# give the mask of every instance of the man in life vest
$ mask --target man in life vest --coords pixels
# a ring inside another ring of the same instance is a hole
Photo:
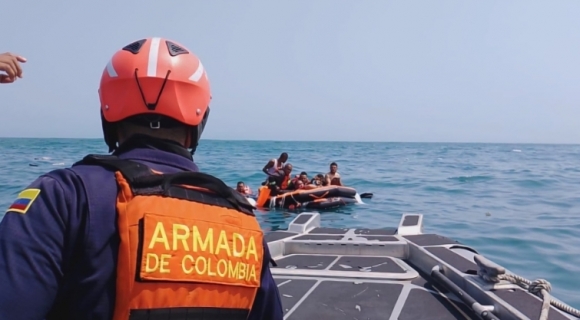
[[[279,170],[268,178],[267,183],[271,191],[271,196],[277,195],[280,191],[284,191],[289,189],[289,184],[293,167],[291,163],[286,163],[283,168]]]
[[[20,193],[7,211],[0,225],[0,319],[87,319],[100,320],[165,319],[284,319],[280,297],[269,268],[270,254],[252,208],[244,197],[215,177],[200,173],[192,158],[208,118],[211,95],[208,79],[203,65],[191,51],[174,41],[158,38],[148,38],[131,43],[115,53],[103,71],[99,91],[104,139],[113,155],[89,155],[69,168],[55,170],[41,176]]]
[[[286,152],[282,152],[278,159],[272,159],[263,167],[262,171],[268,175],[269,176],[277,174],[277,171],[282,169],[288,159],[288,155]]]

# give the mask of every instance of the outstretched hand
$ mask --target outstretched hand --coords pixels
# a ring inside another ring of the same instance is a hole
[[[28,60],[21,56],[10,53],[9,52],[0,54],[0,71],[7,73],[5,74],[0,73],[0,83],[10,83],[14,82],[18,78],[22,78],[22,69],[19,63],[24,63]]]

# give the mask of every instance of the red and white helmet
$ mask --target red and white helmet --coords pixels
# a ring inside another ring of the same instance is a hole
[[[182,45],[172,40],[154,37],[133,42],[115,53],[103,71],[100,83],[99,92],[104,139],[112,152],[117,146],[117,136],[115,123],[124,120],[129,120],[155,128],[172,126],[178,123],[191,127],[191,138],[188,147],[195,150],[209,115],[209,105],[211,98],[210,86],[205,69],[198,57]]]

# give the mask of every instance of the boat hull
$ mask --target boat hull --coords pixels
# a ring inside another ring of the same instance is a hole
[[[320,213],[306,212],[297,216],[289,225],[287,230],[271,232],[266,237],[270,252],[276,264],[271,270],[280,291],[285,318],[289,320],[308,319],[326,320],[361,319],[396,319],[419,320],[442,319],[504,319],[537,319],[542,305],[541,299],[515,284],[505,281],[494,285],[476,274],[483,260],[487,261],[486,268],[505,270],[480,256],[475,249],[443,236],[423,233],[423,215],[405,214],[396,229],[341,229],[320,227]],[[577,319],[551,306],[549,312],[549,320]]]

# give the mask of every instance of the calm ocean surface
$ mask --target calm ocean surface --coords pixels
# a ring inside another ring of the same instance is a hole
[[[576,308],[580,307],[580,154],[580,146],[574,145],[414,143],[361,143],[219,141],[203,140],[194,159],[202,170],[217,176],[233,187],[238,180],[244,180],[255,191],[264,177],[261,169],[267,161],[285,151],[289,153],[289,162],[293,164],[295,172],[306,171],[310,174],[327,172],[330,161],[336,161],[345,183],[361,192],[374,192],[374,197],[365,204],[322,213],[323,225],[331,227],[396,227],[402,213],[412,212],[425,214],[425,231],[446,235],[474,248],[512,271],[529,279],[544,278],[551,282],[555,296]],[[20,191],[42,173],[70,165],[87,153],[103,153],[108,150],[102,140],[60,139],[0,139],[0,205],[6,208]],[[286,228],[295,214],[284,212],[258,212],[258,218],[266,232]]]

